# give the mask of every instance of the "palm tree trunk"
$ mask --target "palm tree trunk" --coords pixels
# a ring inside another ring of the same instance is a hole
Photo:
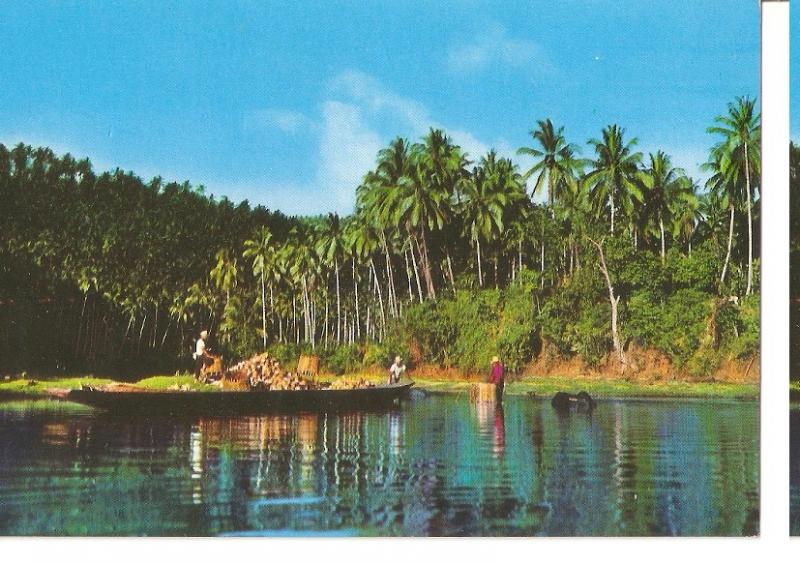
[[[414,298],[412,287],[412,272],[408,258],[408,251],[404,251],[403,255],[406,267],[406,272],[407,278],[409,299],[412,303]],[[413,247],[412,250],[413,253]]]
[[[375,266],[373,257],[372,259],[371,257],[370,262],[373,272],[376,287],[379,299],[380,312],[382,325],[385,327],[385,315],[384,306],[380,284],[380,281],[378,277],[377,270]]]
[[[423,265],[422,266],[426,284],[428,297],[435,299],[436,295],[432,274],[426,238],[425,222],[422,222],[420,231],[421,235],[421,253]]]
[[[477,258],[477,265],[478,275],[479,287],[483,286],[482,272],[481,263],[481,250],[479,237],[475,237],[476,244]]]
[[[384,250],[388,282],[387,287],[387,297],[389,304],[389,309],[393,316],[397,317],[397,301],[396,290],[394,280],[394,274],[388,244],[384,235],[382,233],[382,242]]]
[[[659,223],[661,238],[661,256],[662,266],[665,262],[665,233],[663,219],[659,212]]]
[[[326,287],[325,298],[325,309],[324,318],[323,339],[325,348],[329,347],[328,346],[329,338],[329,298],[327,289]]]
[[[269,287],[270,299],[270,309],[271,315],[270,314],[271,327],[274,331],[275,317],[274,293],[273,288],[273,282],[271,282]]]
[[[750,295],[752,290],[752,277],[753,255],[752,215],[751,208],[751,191],[749,165],[748,143],[745,141],[744,145],[745,151],[746,186],[747,194],[748,229],[748,269],[746,295]]]
[[[337,344],[341,343],[341,317],[340,294],[339,272],[338,259],[339,258],[335,258],[335,274],[336,288],[337,310]]]
[[[720,281],[724,283],[725,278],[731,254],[732,240],[733,236],[734,220],[734,207],[732,203],[729,205],[730,209],[729,236],[728,238],[726,258],[725,259]]]
[[[609,297],[611,308],[611,317],[612,339],[614,351],[618,354],[621,364],[624,370],[626,364],[626,360],[619,335],[618,326],[618,308],[620,296],[616,295],[612,284],[605,260],[602,245],[602,241],[599,243],[591,239],[588,239],[597,247],[600,261],[599,267],[605,278],[609,293]]]
[[[541,249],[541,288],[544,288],[545,268],[545,246],[544,233],[543,233]]]
[[[420,276],[415,254],[414,253],[413,243],[416,243],[416,239],[409,239],[412,243],[410,250],[410,252],[414,269],[416,283],[420,304],[423,300],[423,296],[421,286]],[[419,250],[419,246],[417,242],[417,247]]]
[[[361,335],[360,312],[359,307],[359,299],[358,282],[356,274],[356,266],[355,255],[352,258],[352,273],[354,286],[355,308],[355,328],[357,337],[360,339]]]
[[[452,289],[455,294],[455,290],[456,291],[453,272],[452,265],[451,257],[448,249],[446,249],[446,260],[448,269],[448,273]]]
[[[610,202],[611,220],[610,232],[613,236],[615,225],[615,211],[614,190],[612,186],[612,191],[609,197]]]
[[[267,340],[266,321],[266,295],[265,280],[263,268],[261,270],[261,279],[262,301],[262,338],[263,348],[266,349]]]
[[[295,335],[296,344],[299,344],[299,331],[297,322],[296,303],[296,297],[297,296],[293,295],[292,300],[292,317],[293,331]]]

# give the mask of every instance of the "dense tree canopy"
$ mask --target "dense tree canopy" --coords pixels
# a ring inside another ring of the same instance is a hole
[[[495,152],[469,156],[443,131],[433,129],[416,143],[398,137],[377,154],[375,168],[365,173],[350,216],[290,217],[263,208],[207,197],[202,187],[143,179],[120,170],[96,174],[88,160],[24,145],[0,148],[0,370],[119,370],[123,367],[185,367],[196,332],[209,327],[220,351],[237,358],[270,346],[283,351],[312,348],[327,356],[330,366],[348,370],[354,362],[382,362],[396,351],[405,351],[414,359],[474,369],[500,350],[516,370],[540,354],[578,355],[591,365],[614,349],[615,330],[623,348],[635,343],[661,350],[680,365],[701,367],[714,354],[752,355],[757,345],[757,298],[745,298],[758,287],[759,122],[751,99],[737,99],[710,129],[709,183],[701,187],[660,150],[644,157],[622,127],[612,124],[587,143],[591,158],[579,158],[581,146],[568,142],[563,128],[543,119],[531,134],[536,146],[519,149],[536,160],[527,172]],[[546,203],[538,204],[532,195],[546,185]],[[619,323],[612,332],[612,312]]]

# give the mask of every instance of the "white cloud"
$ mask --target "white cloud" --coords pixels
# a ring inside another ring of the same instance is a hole
[[[491,26],[484,32],[476,36],[470,42],[452,46],[448,53],[447,60],[448,67],[451,71],[460,73],[481,71],[495,65],[500,65],[505,67],[535,69],[544,74],[553,74],[556,69],[550,58],[542,47],[536,41],[511,37],[502,25],[496,24]]]
[[[362,111],[359,107],[337,101],[326,101],[323,105],[323,123],[320,147],[320,165],[317,176],[318,184],[328,193],[336,196],[337,208],[343,211],[350,211],[355,203],[355,190],[368,170],[374,166],[375,157],[382,144],[380,136],[365,124]]]
[[[448,126],[433,118],[424,104],[393,91],[371,75],[352,69],[338,74],[327,85],[319,116],[309,116],[291,111],[268,109],[253,113],[245,118],[245,127],[277,128],[288,133],[304,130],[316,133],[318,142],[317,158],[310,164],[311,180],[301,182],[280,182],[273,179],[255,179],[232,182],[205,182],[212,194],[225,194],[231,199],[248,199],[253,204],[261,204],[288,214],[316,214],[334,211],[344,214],[353,212],[356,190],[366,172],[374,167],[377,153],[393,137],[401,135],[415,141],[428,132],[429,128],[443,129],[475,162],[494,146],[503,157],[516,157],[508,142],[501,138],[489,144],[463,128]]]
[[[400,96],[387,88],[375,78],[360,71],[354,70],[347,70],[338,75],[330,83],[333,94],[337,96],[343,96],[361,105],[369,112],[373,114],[389,114],[401,120],[413,129],[416,134],[427,130],[430,121],[427,108],[423,105],[411,99]]]
[[[276,128],[286,133],[294,133],[307,128],[313,128],[316,123],[302,113],[290,110],[271,108],[255,111],[245,117],[245,126],[249,128],[258,127]]]
[[[392,91],[375,78],[358,70],[348,70],[335,77],[330,84],[333,95],[346,98],[349,102],[362,108],[364,115],[374,118],[387,118],[398,126],[398,130],[391,132],[391,136],[401,134],[415,140],[424,135],[432,128],[443,130],[475,161],[491,148],[507,147],[508,143],[501,138],[489,143],[482,141],[469,131],[456,127],[451,127],[433,118],[425,105],[412,99],[404,97]]]

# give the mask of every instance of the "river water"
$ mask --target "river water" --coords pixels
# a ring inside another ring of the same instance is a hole
[[[408,401],[394,410],[376,413],[279,415],[232,418],[137,418],[112,416],[63,401],[0,402],[0,534],[7,535],[587,535],[751,535],[758,533],[758,403],[727,401],[601,401],[592,415],[558,415],[546,401],[508,395],[502,410],[486,404],[471,404],[464,395],[436,395]]]

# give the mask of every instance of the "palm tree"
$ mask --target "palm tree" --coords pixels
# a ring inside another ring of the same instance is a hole
[[[336,327],[336,340],[337,344],[341,342],[341,314],[340,281],[339,277],[340,263],[344,256],[345,244],[344,229],[337,213],[329,213],[327,217],[317,231],[317,241],[316,250],[318,255],[323,261],[333,265],[334,269],[336,289],[337,318]]]
[[[266,348],[267,342],[266,317],[266,285],[265,280],[267,271],[274,253],[274,248],[271,243],[272,238],[272,234],[267,226],[262,226],[256,233],[254,238],[244,241],[244,247],[243,258],[252,260],[252,266],[253,274],[260,277],[262,310],[262,337],[263,347]]]
[[[394,185],[384,185],[385,193],[382,197],[381,214],[382,223],[390,225],[403,225],[416,244],[419,254],[428,297],[436,298],[428,245],[428,232],[432,230],[440,230],[448,220],[452,202],[451,198],[456,186],[463,174],[462,168],[464,161],[460,149],[456,146],[440,130],[431,130],[422,143],[412,146],[409,154],[410,164],[406,175],[397,179]]]
[[[615,229],[615,217],[618,204],[624,205],[633,198],[641,199],[641,195],[635,181],[637,166],[641,159],[641,153],[632,151],[638,141],[635,137],[626,144],[623,139],[625,130],[615,125],[610,125],[602,130],[602,141],[595,139],[591,139],[587,142],[593,146],[596,154],[595,160],[591,162],[592,169],[587,175],[585,180],[596,205],[603,206],[607,200],[610,207],[610,231],[613,236]]]
[[[755,99],[751,100],[747,97],[738,97],[735,103],[728,104],[728,114],[716,117],[714,121],[718,124],[707,129],[709,133],[722,135],[723,139],[721,143],[711,151],[725,153],[730,165],[727,169],[728,180],[733,184],[743,175],[746,190],[745,195],[748,218],[748,269],[746,295],[750,295],[752,290],[753,241],[752,232],[752,204],[753,196],[751,182],[753,178],[757,178],[760,172],[760,114],[755,114]]]
[[[661,242],[661,255],[662,265],[665,261],[665,222],[670,222],[672,217],[672,210],[678,199],[679,192],[683,189],[684,185],[681,179],[686,175],[682,169],[672,167],[671,159],[663,151],[659,151],[655,154],[649,153],[649,166],[637,174],[643,190],[644,210],[643,223],[646,227],[650,219],[654,219],[657,223]]]
[[[583,185],[581,177],[572,177],[562,179],[563,187],[560,192],[560,197],[555,210],[555,217],[560,221],[570,247],[569,268],[570,274],[580,266],[580,257],[579,253],[580,241],[589,222],[590,211],[587,199],[588,195]]]
[[[239,279],[238,264],[237,258],[231,258],[232,253],[227,248],[223,248],[215,254],[216,264],[210,273],[212,281],[218,289],[225,293],[225,302],[223,310],[222,322],[220,326],[224,339],[229,341],[235,327],[233,323],[233,319],[238,313],[235,302],[231,300],[231,293],[233,289],[237,287]]]
[[[734,232],[735,212],[736,202],[740,199],[743,188],[741,178],[734,172],[735,166],[728,151],[722,146],[718,145],[712,148],[709,161],[703,165],[703,169],[713,174],[706,182],[709,197],[706,203],[715,203],[719,205],[719,209],[725,209],[729,212],[727,246],[726,255],[720,277],[720,283],[724,283],[730,262]]]
[[[463,187],[463,198],[459,210],[464,220],[468,233],[476,248],[476,260],[479,286],[483,285],[481,249],[481,239],[488,241],[498,240],[505,230],[506,210],[526,199],[520,178],[513,164],[507,159],[497,159],[496,151],[492,150],[480,160],[480,165],[474,168],[468,180]],[[495,258],[495,274],[497,270],[497,262]]]
[[[397,209],[396,217],[418,231],[420,252],[423,273],[429,297],[436,298],[428,246],[427,230],[441,230],[449,220],[454,202],[459,199],[459,188],[467,173],[466,168],[468,161],[458,146],[453,144],[450,138],[441,130],[431,129],[421,142],[412,146],[412,157],[415,165],[409,194]]]
[[[226,298],[226,302],[230,300],[230,296],[232,289],[236,287],[238,283],[238,267],[236,258],[231,258],[231,254],[229,250],[225,248],[218,251],[215,256],[216,264],[210,273],[211,278],[217,288],[225,292]]]
[[[691,257],[692,253],[692,243],[699,226],[704,218],[699,197],[697,196],[698,187],[695,181],[691,178],[687,176],[680,179],[683,186],[680,192],[680,198],[675,204],[673,212],[673,237],[676,239],[682,239],[688,245],[688,256]]]
[[[475,167],[472,172],[470,179],[464,187],[464,199],[461,206],[461,213],[468,228],[470,238],[474,242],[476,250],[476,261],[479,287],[483,286],[482,262],[481,253],[481,238],[490,239],[494,233],[502,232],[503,228],[502,217],[503,213],[501,201],[503,196],[496,197],[497,195],[491,192],[491,186],[487,181],[485,172],[482,167]]]
[[[393,269],[389,244],[392,237],[386,233],[393,230],[397,224],[394,218],[396,199],[403,189],[410,186],[417,171],[413,162],[412,149],[406,140],[398,137],[386,148],[379,150],[376,171],[367,173],[363,183],[357,190],[357,210],[362,216],[370,219],[378,231],[380,242],[384,252],[388,282],[387,287],[387,295],[390,311],[397,314],[396,297],[396,289],[394,283]]]
[[[559,178],[572,176],[580,165],[580,161],[574,157],[579,151],[579,146],[567,143],[563,134],[564,126],[555,129],[550,119],[538,121],[538,129],[529,131],[534,140],[539,142],[541,149],[530,147],[522,147],[517,150],[517,154],[531,156],[540,160],[523,175],[525,181],[538,172],[532,192],[533,195],[543,186],[546,177],[548,194],[547,201],[550,206],[554,205]]]
[[[378,296],[379,309],[381,318],[381,329],[385,329],[386,318],[381,285],[374,259],[374,256],[380,244],[380,236],[377,229],[369,221],[357,214],[358,220],[353,222],[350,234],[350,243],[354,257],[368,264],[375,282],[375,289]],[[367,307],[369,309],[369,303]]]

